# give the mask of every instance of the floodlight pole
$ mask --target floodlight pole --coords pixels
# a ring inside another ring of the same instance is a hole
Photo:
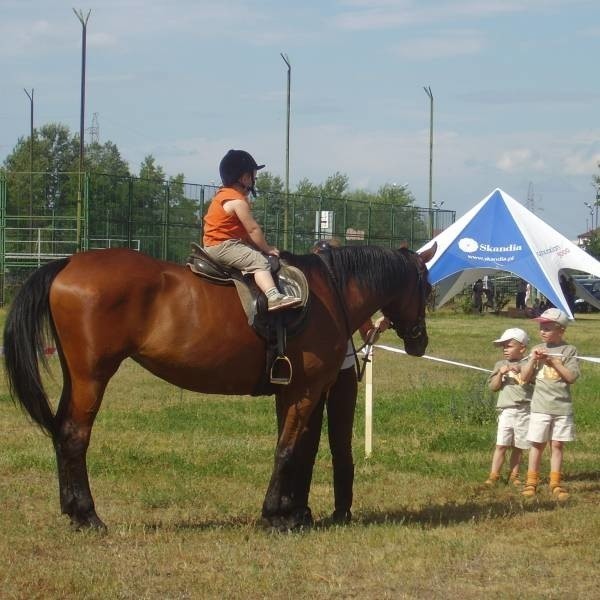
[[[429,151],[429,196],[428,201],[430,233],[430,237],[433,238],[433,225],[432,210],[433,206],[432,197],[432,175],[433,153],[433,107],[434,101],[432,91],[430,86],[428,86],[423,88],[430,101],[430,128]]]
[[[77,246],[78,250],[82,250],[81,239],[82,192],[82,174],[84,170],[84,154],[85,98],[85,81],[86,59],[86,42],[87,24],[91,11],[90,9],[85,17],[82,10],[77,11],[73,8],[74,13],[82,25],[82,48],[81,71],[81,89],[80,112],[80,138],[79,167],[78,185],[77,208],[77,219],[76,226]]]
[[[595,209],[594,205],[593,205],[588,202],[584,202],[584,205],[588,208],[590,215],[590,227],[589,232],[593,232],[595,228],[594,225],[594,215]],[[596,226],[597,228],[597,224],[596,222]]]
[[[30,236],[33,226],[33,154],[34,132],[33,121],[34,123],[34,88],[31,88],[31,95],[27,89],[23,89],[30,101],[30,141],[29,145],[30,153],[30,177],[29,212],[29,220]]]
[[[288,250],[288,225],[289,203],[289,154],[290,132],[290,118],[291,96],[291,65],[288,56],[281,52],[280,54],[287,67],[287,101],[286,124],[286,157],[285,180],[285,196],[284,219],[284,249]]]

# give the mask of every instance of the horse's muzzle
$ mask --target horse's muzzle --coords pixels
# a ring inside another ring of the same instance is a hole
[[[424,322],[420,322],[410,328],[404,329],[400,328],[395,328],[396,333],[404,342],[405,349],[408,354],[414,356],[423,356],[428,344],[428,337],[426,327]]]
[[[428,337],[426,331],[423,336],[415,339],[404,339],[405,350],[409,355],[418,357],[423,356],[426,350],[428,343]]]

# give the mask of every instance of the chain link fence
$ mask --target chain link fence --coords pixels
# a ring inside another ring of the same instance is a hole
[[[132,248],[165,260],[183,263],[188,255],[191,242],[201,242],[203,217],[218,187],[211,185],[187,183],[176,180],[152,180],[98,173],[12,173],[0,173],[0,303],[9,301],[16,287],[36,268],[48,261],[67,256],[80,250],[116,247]],[[455,211],[433,210],[393,203],[363,202],[339,198],[267,192],[253,202],[253,211],[270,244],[297,253],[307,253],[317,239],[335,239],[347,245],[369,244],[396,247],[405,242],[414,250],[455,221]]]

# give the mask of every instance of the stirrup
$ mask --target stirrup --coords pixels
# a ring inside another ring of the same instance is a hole
[[[278,355],[274,360],[271,366],[270,373],[270,383],[278,385],[287,385],[291,382],[292,376],[292,366],[290,361],[286,355]]]

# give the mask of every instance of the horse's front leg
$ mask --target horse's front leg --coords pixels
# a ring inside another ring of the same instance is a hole
[[[290,529],[310,524],[312,520],[307,504],[308,494],[312,472],[312,464],[306,466],[302,460],[304,452],[297,453],[298,443],[302,436],[307,435],[312,438],[319,435],[321,420],[315,418],[315,422],[311,424],[311,419],[320,401],[320,390],[310,394],[294,395],[290,389],[278,394],[276,399],[279,437],[275,452],[274,467],[263,505],[262,515],[273,525],[281,528]],[[312,445],[318,445],[318,436]]]

